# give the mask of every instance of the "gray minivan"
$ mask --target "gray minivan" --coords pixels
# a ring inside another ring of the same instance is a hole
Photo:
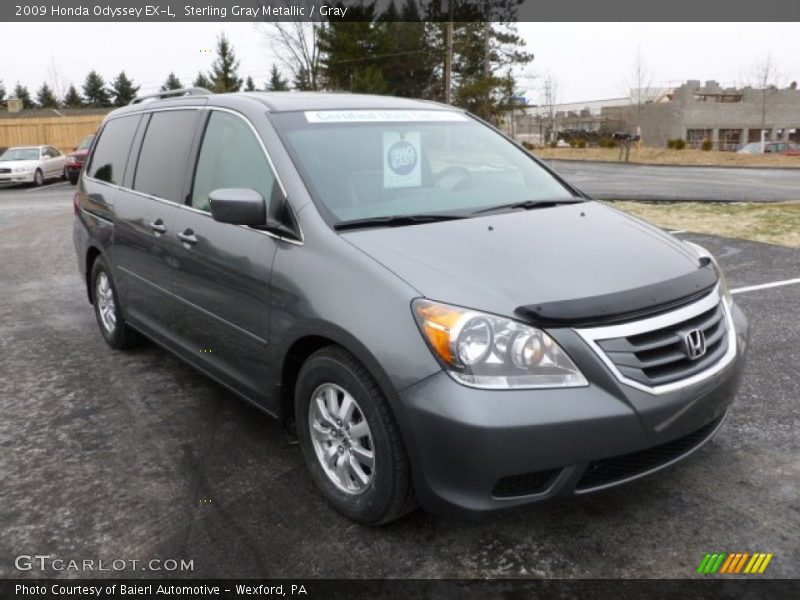
[[[312,477],[329,502],[348,517],[367,524],[387,523],[417,506],[450,514],[471,514],[604,489],[646,476],[691,455],[717,432],[739,385],[747,342],[747,321],[732,299],[718,264],[708,252],[582,194],[497,130],[465,112],[437,103],[379,96],[313,93],[250,93],[215,95],[191,88],[140,100],[109,114],[95,140],[75,197],[74,245],[102,335],[113,349],[128,348],[144,335],[282,422],[297,437]]]

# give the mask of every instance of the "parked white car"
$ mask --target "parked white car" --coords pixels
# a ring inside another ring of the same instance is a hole
[[[32,183],[37,186],[41,185],[48,179],[64,177],[66,161],[66,156],[54,146],[40,145],[42,146],[24,146],[8,148],[0,157],[0,183]]]

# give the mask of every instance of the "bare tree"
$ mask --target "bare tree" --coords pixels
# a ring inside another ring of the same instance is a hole
[[[628,85],[631,101],[629,121],[632,121],[636,129],[635,134],[641,134],[642,118],[643,108],[645,104],[652,103],[655,99],[657,91],[653,88],[653,82],[652,73],[647,66],[642,54],[640,46],[638,47],[633,62],[631,74],[631,78]]]
[[[759,104],[762,154],[764,150],[765,134],[774,103],[777,97],[781,76],[773,59],[771,54],[767,54],[752,65],[749,81],[753,88],[757,91]]]
[[[304,81],[310,90],[318,90],[321,86],[321,69],[319,41],[321,32],[324,28],[325,24],[292,20],[259,23],[259,27],[266,37],[276,57],[291,73],[295,81]]]
[[[62,70],[56,62],[52,54],[50,57],[50,64],[47,70],[48,79],[56,96],[59,100],[63,99],[67,90],[67,86],[61,74]]]
[[[546,114],[548,121],[548,128],[547,135],[548,141],[555,141],[550,137],[556,135],[557,122],[556,121],[556,107],[558,102],[559,92],[559,87],[558,80],[549,70],[543,78],[542,87],[542,103],[546,110]]]

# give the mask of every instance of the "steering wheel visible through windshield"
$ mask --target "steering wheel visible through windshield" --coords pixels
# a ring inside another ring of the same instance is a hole
[[[445,110],[325,110],[274,114],[273,118],[318,206],[334,225],[356,220],[431,214],[469,216],[479,210],[522,202],[571,200],[575,196],[527,154],[495,131],[463,113]]]

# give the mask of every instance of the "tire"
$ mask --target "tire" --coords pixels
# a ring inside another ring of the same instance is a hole
[[[34,180],[33,182],[34,186],[39,187],[43,185],[44,181],[44,177],[42,172],[41,169],[36,169],[34,176]]]
[[[72,185],[76,185],[78,181],[78,175],[70,175],[72,174],[68,175],[69,183]]]
[[[131,348],[137,345],[141,339],[138,333],[132,329],[124,320],[116,289],[110,270],[102,257],[97,257],[92,267],[91,276],[92,294],[95,316],[102,335],[108,345],[115,349],[121,350]]]
[[[361,363],[341,347],[329,346],[316,352],[307,359],[300,370],[295,391],[295,410],[298,438],[307,465],[316,484],[330,505],[353,521],[368,525],[381,525],[399,518],[414,509],[413,490],[409,463],[399,429],[385,397],[375,380]],[[349,419],[336,409],[352,405]],[[327,412],[320,411],[319,398]],[[371,451],[373,459],[371,469],[368,456]],[[331,417],[340,424],[331,426]],[[326,456],[331,467],[323,465]],[[354,458],[359,467],[351,467]],[[312,425],[316,431],[312,437]],[[360,475],[367,476],[367,482]]]

